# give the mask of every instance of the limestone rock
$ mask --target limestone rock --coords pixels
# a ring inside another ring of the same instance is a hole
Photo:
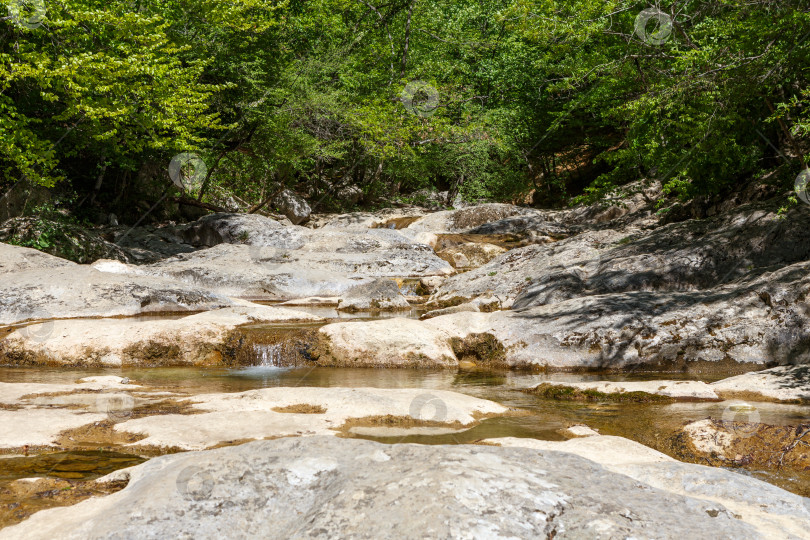
[[[743,396],[748,399],[810,402],[810,365],[798,365],[796,366],[783,366],[761,371],[749,373],[721,380],[711,384],[712,389],[724,398],[731,398],[738,396]]]
[[[272,202],[275,207],[290,220],[293,224],[298,225],[307,221],[311,214],[311,209],[308,203],[301,197],[289,189],[284,189]]]
[[[803,538],[806,534],[806,522],[810,517],[810,500],[747,476],[719,468],[683,463],[633,441],[618,437],[604,436],[595,436],[574,439],[562,442],[545,441],[523,438],[511,438],[491,439],[486,442],[509,447],[522,447],[535,449],[542,452],[551,451],[569,452],[598,463],[613,473],[624,475],[652,488],[676,495],[690,497],[709,505],[716,504],[722,506],[706,510],[708,514],[718,516],[727,510],[735,519],[755,527],[757,538]],[[721,535],[735,536],[718,525],[717,531],[722,531]],[[676,533],[671,538],[680,538]]]
[[[257,442],[204,452],[162,456],[128,470],[130,481],[125,489],[107,497],[87,500],[72,507],[41,511],[22,523],[0,532],[0,538],[129,538],[182,537],[205,538],[240,537],[282,538],[318,536],[330,537],[383,538],[395,531],[398,537],[589,538],[698,538],[717,533],[733,538],[800,537],[810,524],[803,499],[751,478],[724,471],[711,471],[713,482],[700,487],[695,478],[708,468],[674,463],[639,465],[629,473],[612,472],[592,461],[566,452],[487,446],[387,445],[366,441],[314,437]],[[757,506],[738,500],[738,492],[757,493]],[[661,482],[664,470],[680,476]]]
[[[132,419],[116,424],[116,431],[135,433],[147,436],[132,445],[149,445],[197,450],[208,448],[228,441],[290,436],[337,435],[338,429],[351,419],[376,419],[385,418],[383,425],[397,425],[396,419],[406,431],[425,423],[466,429],[477,425],[477,418],[506,414],[507,409],[497,403],[453,392],[437,390],[405,389],[289,387],[276,387],[237,393],[194,395],[193,400],[200,414],[182,415],[158,415]]]
[[[0,282],[0,324],[7,324],[33,319],[128,316],[153,312],[194,311],[220,308],[234,305],[234,301],[222,295],[206,291],[195,285],[159,277],[131,274],[119,274],[104,272],[83,265],[64,265],[50,268],[38,268],[5,274]]]
[[[438,252],[437,255],[444,260],[450,263],[454,268],[465,269],[476,268],[482,266],[501,254],[506,252],[506,249],[491,244],[483,243],[466,243],[461,245],[447,248]]]
[[[378,279],[370,283],[355,286],[348,290],[343,296],[338,306],[338,310],[351,312],[377,310],[405,310],[410,309],[410,305],[401,292],[397,283],[390,279]]]
[[[245,305],[214,310],[171,320],[107,319],[76,319],[49,321],[26,326],[7,335],[0,343],[0,360],[4,363],[29,365],[33,364],[75,366],[137,366],[222,365],[236,362],[230,351],[230,339],[235,329],[247,323],[301,320],[318,320],[315,316],[289,309],[256,305]]]
[[[58,257],[41,252],[35,249],[0,243],[0,275],[19,272],[27,270],[38,269],[76,267],[75,263]]]

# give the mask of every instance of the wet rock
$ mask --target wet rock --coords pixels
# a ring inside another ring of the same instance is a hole
[[[341,311],[350,311],[348,312],[379,310],[410,310],[410,305],[401,292],[397,283],[390,279],[378,279],[370,283],[354,286],[346,292],[339,303],[337,309]]]
[[[241,325],[259,322],[319,320],[317,317],[290,309],[246,304],[241,306],[213,310],[177,319],[164,320],[114,319],[78,319],[49,321],[26,326],[7,335],[0,343],[0,363],[21,365],[104,366],[134,366],[229,365],[236,362],[234,347],[234,331]]]
[[[88,500],[69,508],[46,510],[3,532],[4,538],[96,538],[119,536],[130,538],[175,537],[214,538],[225,536],[276,538],[312,536],[374,538],[387,536],[394,529],[400,537],[538,537],[549,538],[638,537],[676,538],[705,536],[707,530],[736,538],[799,536],[809,523],[802,499],[756,480],[719,470],[713,477],[723,482],[716,499],[710,498],[707,486],[690,493],[676,484],[682,480],[685,484],[706,468],[673,463],[641,465],[630,474],[610,471],[590,460],[565,452],[486,446],[386,445],[367,441],[314,437],[257,442],[199,453],[176,454],[157,458],[128,470],[130,481],[126,488],[110,496]],[[682,474],[665,489],[657,487],[658,478],[636,479],[648,471],[658,472],[666,469]],[[758,501],[765,509],[738,503],[737,490],[759,493]],[[746,511],[736,516],[725,502]]]
[[[464,303],[455,306],[429,311],[420,316],[420,320],[425,320],[445,315],[464,312],[479,312],[481,311],[478,305],[473,303]]]
[[[621,401],[655,401],[654,396],[660,396],[677,400],[686,400],[690,401],[703,400],[719,401],[717,394],[713,391],[711,386],[701,381],[686,381],[654,380],[652,381],[624,381],[620,382],[606,381],[578,382],[566,382],[548,381],[533,389],[536,394],[541,390],[543,395],[553,396],[560,399],[587,399],[591,398]],[[572,391],[570,398],[559,391]]]
[[[810,437],[810,422],[791,425],[774,425],[762,422],[758,408],[744,402],[730,400],[721,418],[711,418],[690,423],[683,427],[681,440],[685,440],[686,444],[680,447],[681,457],[694,461],[700,461],[716,467],[740,467],[755,470],[780,470],[786,474],[798,474],[806,480],[810,463],[810,454],[806,442]],[[800,488],[807,494],[807,484]]]
[[[301,197],[289,189],[284,189],[277,197],[273,199],[272,204],[295,225],[301,224],[307,221],[311,214],[311,209],[308,203]]]
[[[123,384],[123,378],[110,376],[84,379],[74,384],[0,383],[0,424],[3,428],[0,432],[0,448],[21,448],[25,445],[34,446],[54,446],[58,434],[64,430],[77,428],[92,422],[107,420],[107,410],[101,411],[96,405],[104,396],[139,389],[137,385]],[[56,408],[49,405],[39,407],[33,403],[36,395],[65,394],[78,391],[89,398],[90,408]]]

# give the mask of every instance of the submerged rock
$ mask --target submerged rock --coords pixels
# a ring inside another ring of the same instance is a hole
[[[260,442],[204,452],[164,456],[112,476],[129,475],[128,487],[110,496],[88,500],[69,508],[48,509],[1,533],[2,538],[104,538],[115,536],[130,538],[176,537],[219,538],[225,536],[277,538],[320,536],[329,537],[383,538],[394,532],[401,538],[441,537],[578,538],[666,538],[703,537],[710,533],[736,538],[799,537],[810,523],[801,498],[753,479],[710,469],[716,493],[697,485],[690,492],[681,487],[708,468],[674,463],[642,464],[630,473],[610,471],[595,462],[567,452],[487,446],[387,445],[366,441],[314,437]],[[738,491],[757,494],[757,505],[739,503]],[[663,483],[659,479],[667,469],[678,477]]]
[[[556,399],[571,400],[586,400],[590,399],[624,401],[637,401],[641,402],[656,401],[657,397],[691,401],[704,400],[716,401],[720,400],[709,384],[700,381],[651,380],[653,381],[623,381],[619,382],[607,381],[564,382],[548,381],[529,391]]]

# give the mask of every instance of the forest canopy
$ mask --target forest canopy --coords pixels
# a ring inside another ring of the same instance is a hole
[[[810,7],[806,1],[691,0],[651,4],[614,0],[126,0],[10,0],[0,27],[0,188],[4,191],[22,179],[45,187],[63,186],[112,210],[130,198],[172,189],[168,169],[175,155],[198,155],[206,170],[186,195],[205,202],[232,195],[256,204],[285,185],[325,208],[340,206],[344,189],[362,190],[362,201],[373,202],[428,189],[447,191],[450,202],[456,196],[527,202],[548,206],[620,196],[619,187],[642,178],[660,179],[668,196],[682,200],[723,192],[752,179],[767,179],[787,188],[806,166],[810,120]]]

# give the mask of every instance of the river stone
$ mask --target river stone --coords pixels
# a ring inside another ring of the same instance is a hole
[[[762,538],[762,530],[734,515],[720,502],[665,491],[606,469],[592,461],[568,453],[520,448],[402,444],[387,445],[366,441],[315,437],[257,442],[199,453],[162,456],[127,470],[130,480],[126,488],[116,494],[82,502],[69,508],[57,508],[39,512],[24,522],[0,532],[1,538],[223,538],[301,538],[315,536],[333,538],[386,538],[394,531],[400,538],[700,538],[710,534],[733,538]],[[766,484],[741,477],[739,482],[755,489]],[[790,515],[802,525],[808,520],[797,508]],[[768,490],[768,501],[786,492]]]
[[[173,233],[183,239],[185,243],[199,248],[210,247],[223,243],[243,244],[248,243],[259,245],[275,245],[279,247],[289,247],[293,244],[300,245],[298,238],[304,231],[296,227],[285,227],[276,220],[257,214],[218,213],[205,216],[193,222],[175,227],[170,229]]]
[[[50,268],[38,268],[5,274],[0,282],[0,324],[7,324],[33,319],[128,316],[144,313],[206,310],[235,305],[234,301],[222,295],[204,290],[197,285],[160,277],[132,274],[125,275],[100,271],[88,266],[78,265],[64,265]]]
[[[176,319],[146,320],[135,318],[109,319],[76,319],[49,321],[25,326],[6,335],[0,343],[0,363],[19,365],[110,366],[136,366],[227,365],[235,362],[232,339],[238,338],[234,332],[240,325],[284,321],[311,321],[319,318],[306,313],[290,309],[250,304],[213,310]]]
[[[508,250],[488,243],[477,243],[469,242],[460,245],[447,248],[437,252],[438,256],[451,264],[454,268],[467,269],[479,267],[487,263]]]
[[[272,204],[294,224],[298,225],[305,222],[309,219],[311,213],[311,209],[308,203],[301,197],[289,189],[285,189],[273,199]]]
[[[540,211],[508,204],[490,203],[457,210],[442,211],[429,214],[410,224],[407,228],[412,231],[423,231],[435,233],[446,233],[467,231],[487,223],[496,221],[510,216],[521,215],[539,215]]]

